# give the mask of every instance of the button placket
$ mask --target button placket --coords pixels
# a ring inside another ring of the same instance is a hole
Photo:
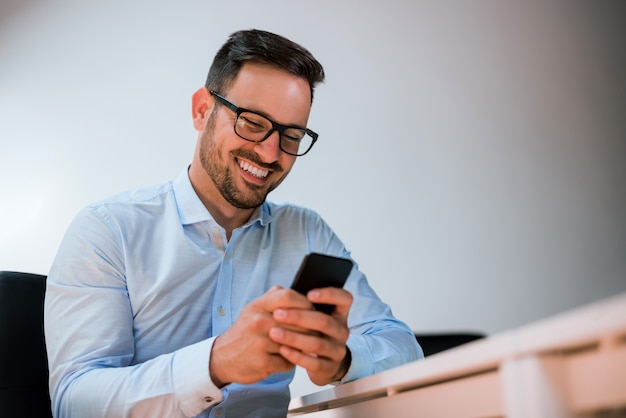
[[[224,333],[232,324],[231,314],[232,310],[231,301],[233,273],[232,261],[232,257],[230,253],[233,250],[227,246],[223,255],[216,286],[214,303],[213,307],[212,324],[213,334],[218,335]]]

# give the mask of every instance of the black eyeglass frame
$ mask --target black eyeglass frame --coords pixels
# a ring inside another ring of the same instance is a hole
[[[239,107],[218,93],[211,90],[210,94],[216,98],[222,104],[235,113],[235,122],[233,128],[235,133],[241,138],[247,141],[257,143],[265,141],[274,131],[278,131],[281,139],[279,142],[279,146],[282,151],[290,155],[297,156],[302,156],[308,153],[312,148],[318,138],[318,134],[309,129],[298,126],[288,125],[283,125],[276,122],[264,115],[254,111],[240,107]],[[262,117],[271,123],[272,127],[261,140],[252,140],[244,137],[238,133],[236,128],[238,119],[242,112],[251,113]],[[309,135],[312,139],[312,142],[304,152],[295,154],[284,149],[282,141],[283,135],[287,129],[297,129],[302,131]]]

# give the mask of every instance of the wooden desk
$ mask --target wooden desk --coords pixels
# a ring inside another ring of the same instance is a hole
[[[289,407],[289,417],[305,414],[312,417],[460,417],[557,418],[626,417],[626,292],[619,295],[522,327],[467,344],[391,370],[292,400]]]

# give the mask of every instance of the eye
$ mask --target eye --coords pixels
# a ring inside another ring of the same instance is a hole
[[[298,142],[302,139],[300,138],[293,137],[285,135],[284,134],[283,139],[292,142]]]
[[[291,142],[299,142],[303,139],[304,135],[304,132],[300,130],[296,129],[287,129],[283,134],[283,138]]]
[[[244,112],[239,115],[238,122],[239,126],[248,130],[252,132],[264,132],[268,131],[271,127],[271,123],[265,118],[259,115],[252,113],[248,112]]]

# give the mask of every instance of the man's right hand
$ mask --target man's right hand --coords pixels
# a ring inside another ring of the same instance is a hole
[[[209,367],[210,376],[215,385],[221,388],[230,383],[252,384],[259,381],[274,373],[287,371],[295,366],[278,353],[280,345],[272,341],[268,335],[271,327],[282,326],[273,319],[273,312],[277,309],[302,309],[309,310],[313,309],[312,303],[304,296],[289,289],[274,286],[263,295],[245,306],[236,322],[223,334],[217,337],[212,348]]]

